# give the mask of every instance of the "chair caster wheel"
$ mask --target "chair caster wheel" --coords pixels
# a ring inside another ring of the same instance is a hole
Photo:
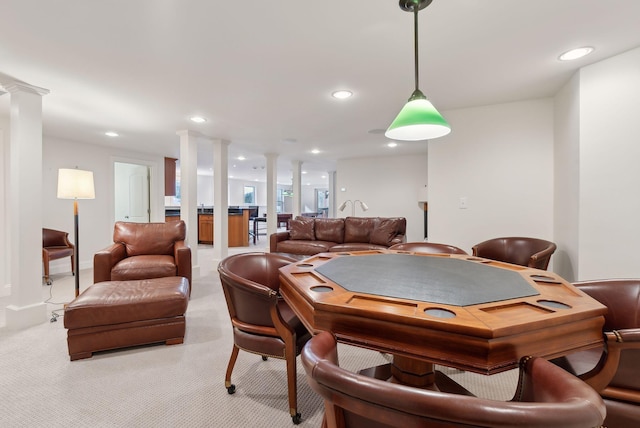
[[[52,280],[47,280],[46,283],[46,285],[50,285],[48,286],[52,285]]]
[[[266,356],[262,356],[262,360],[265,361],[269,360],[268,359],[268,357]]]
[[[233,384],[228,387],[227,386],[227,391],[230,395],[235,393],[236,389],[235,385]]]
[[[297,425],[300,424],[301,420],[301,415],[300,413],[296,413],[293,417],[292,415],[292,420],[293,424]]]

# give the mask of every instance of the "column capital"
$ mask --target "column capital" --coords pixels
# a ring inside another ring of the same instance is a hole
[[[186,129],[187,130],[180,130],[176,131],[176,134],[181,137],[192,137],[197,138],[202,137],[204,136],[200,132]]]
[[[49,94],[50,91],[48,89],[42,88],[19,81],[12,80],[6,82],[0,81],[0,87],[4,88],[7,91],[12,94],[14,93],[23,92],[34,94],[42,96]]]
[[[222,139],[208,137],[204,137],[206,138],[214,144],[218,144],[222,146],[229,146],[231,143],[231,141]]]

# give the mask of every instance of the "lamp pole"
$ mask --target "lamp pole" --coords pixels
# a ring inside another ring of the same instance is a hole
[[[74,253],[74,263],[75,285],[75,297],[79,297],[79,291],[80,287],[79,282],[79,227],[78,204],[77,198],[74,198],[74,238],[75,244]]]

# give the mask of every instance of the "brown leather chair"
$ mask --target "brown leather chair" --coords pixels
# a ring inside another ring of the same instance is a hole
[[[437,254],[469,254],[461,249],[452,245],[429,242],[409,242],[407,243],[401,243],[393,245],[388,249],[393,250],[397,250],[426,253]]]
[[[114,244],[94,254],[94,283],[106,281],[124,281],[178,276],[184,277],[189,281],[190,291],[192,282],[191,248],[185,244],[186,232],[186,226],[183,220],[163,223],[148,223],[116,222],[114,229]]]
[[[50,261],[67,257],[71,257],[71,271],[74,276],[75,274],[75,247],[68,239],[68,233],[63,231],[54,230],[54,229],[43,228],[43,241],[42,256],[44,268],[44,277],[47,285],[51,285],[52,281],[49,275],[49,265]]]
[[[513,400],[505,402],[416,388],[383,381],[348,371],[339,367],[335,336],[327,332],[322,332],[311,339],[303,349],[302,360],[311,387],[324,398],[325,406],[325,417],[322,427],[329,428],[455,427],[564,427],[599,427],[605,416],[605,406],[600,396],[585,383],[544,359],[528,357],[522,359],[520,366],[520,378]]]
[[[539,269],[546,270],[552,255],[556,249],[556,245],[552,242],[541,239],[524,237],[502,237],[488,240],[475,245],[472,249],[474,256],[505,262]]]
[[[225,385],[229,394],[235,393],[235,386],[231,382],[231,375],[240,349],[260,355],[265,359],[269,356],[286,360],[289,408],[293,423],[298,424],[301,420],[301,415],[297,411],[297,384],[296,359],[305,343],[309,340],[310,334],[283,299],[278,294],[280,285],[278,269],[297,260],[282,255],[271,253],[243,253],[227,257],[219,263],[218,269],[233,328],[234,342],[233,348],[226,372]]]
[[[588,383],[602,395],[607,408],[606,426],[610,428],[640,427],[640,279],[611,279],[579,282],[573,285],[608,307],[608,312],[605,316],[604,335],[605,343],[603,348],[579,352],[554,360],[556,364],[579,376]]]

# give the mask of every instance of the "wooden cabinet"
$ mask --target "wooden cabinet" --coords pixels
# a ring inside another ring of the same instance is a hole
[[[213,244],[214,234],[213,215],[207,214],[200,214],[198,217],[198,242],[208,244]]]
[[[165,157],[164,169],[165,183],[165,196],[176,196],[176,165],[177,159]]]
[[[249,210],[244,209],[241,214],[230,214],[228,218],[228,247],[249,246]],[[198,243],[213,244],[214,234],[214,216],[210,214],[198,214]]]
[[[243,209],[241,214],[235,214],[229,215],[228,220],[229,231],[228,242],[229,247],[245,246],[249,245],[249,209]]]

